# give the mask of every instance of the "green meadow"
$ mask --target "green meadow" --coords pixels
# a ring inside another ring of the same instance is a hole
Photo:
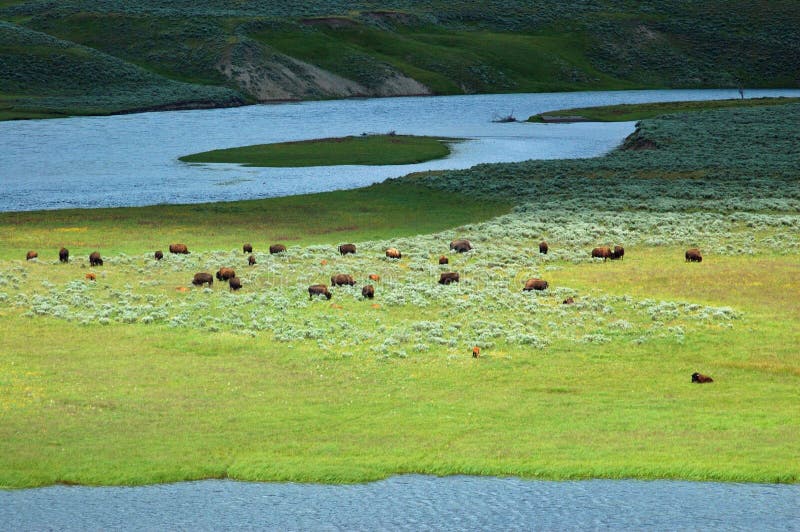
[[[798,177],[800,104],[731,109],[643,120],[632,137],[649,141],[653,150],[617,150],[601,158],[485,165],[466,170],[419,174],[357,190],[248,202],[136,208],[0,214],[0,486],[18,488],[62,483],[128,485],[206,478],[357,483],[403,473],[506,475],[547,479],[620,478],[798,482],[800,351],[800,181]],[[234,267],[244,287],[235,293],[219,280],[207,289],[190,285],[194,272],[214,272],[222,266]],[[309,299],[307,286],[325,282],[336,272],[355,275],[356,287],[332,287],[332,299]],[[625,259],[606,262],[589,257],[593,246],[624,244]],[[525,280],[536,276],[550,282],[544,292],[522,292]],[[462,255],[448,249],[452,238],[469,238],[475,249]],[[443,271],[460,272],[461,282],[445,286],[436,282]],[[190,255],[166,254],[170,242],[187,243]],[[684,262],[685,249],[700,247],[702,263]],[[695,370],[713,377],[714,383],[697,385],[689,381]],[[104,255],[103,267],[89,267],[87,257],[95,249]],[[337,244],[355,242],[356,255],[339,256]],[[63,245],[72,251],[69,264],[59,264],[56,250]],[[241,245],[252,242],[256,264],[250,267]],[[269,255],[268,244],[285,242],[287,253]],[[375,299],[363,299],[361,286],[374,284]],[[384,257],[390,245],[404,254],[399,260]],[[549,254],[539,254],[539,241],[549,242]],[[39,259],[25,261],[27,250],[38,250]],[[155,249],[166,251],[162,261],[152,258]]]

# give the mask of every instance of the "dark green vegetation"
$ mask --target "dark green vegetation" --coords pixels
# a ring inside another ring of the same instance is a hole
[[[735,99],[721,100],[646,103],[640,104],[629,104],[550,111],[529,117],[528,121],[540,123],[548,121],[544,117],[562,118],[567,117],[583,120],[604,122],[625,121],[635,121],[670,114],[728,108],[766,106],[795,103],[800,102],[800,98],[779,97],[781,98],[774,98]]]
[[[392,95],[683,87],[795,87],[800,79],[800,13],[794,1],[705,3],[680,1],[623,3],[501,0],[480,3],[437,0],[373,2],[224,2],[215,0],[167,2],[163,0],[90,2],[83,0],[46,1],[0,1],[0,51],[0,118],[36,117],[62,114],[119,112],[155,108],[219,106],[258,101]]]
[[[295,167],[341,165],[390,165],[418,163],[447,156],[451,152],[445,141],[436,138],[387,134],[388,135],[368,135],[258,145],[216,150],[180,157],[181,161],[199,163],[237,163],[249,166],[274,167]]]
[[[799,482],[800,289],[800,104],[721,110],[644,120],[627,145],[651,149],[619,150],[597,159],[482,165],[469,170],[425,174],[355,191],[234,204],[3,214],[0,218],[0,486],[20,487],[55,483],[134,484],[201,478],[343,482],[375,479],[398,473],[518,475],[539,478],[663,478],[771,482]],[[191,275],[234,265],[245,286],[236,294],[217,281],[212,289],[190,288]],[[335,288],[332,300],[309,300],[305,288],[338,272],[355,274],[358,286]],[[624,243],[625,260],[604,262],[588,258],[591,247]],[[153,260],[152,251],[174,241],[187,242],[193,254]],[[466,254],[448,253],[448,241],[456,236],[470,238],[476,249]],[[374,301],[362,301],[359,290],[369,273],[379,274]],[[522,293],[521,286],[528,277],[546,278],[551,287],[543,293]],[[435,281],[445,268],[462,273],[461,283],[441,287]],[[259,263],[248,268],[240,243],[253,242]],[[96,247],[107,260],[102,268],[89,268],[85,256]],[[704,252],[703,263],[684,263],[683,250],[697,246]],[[56,251],[64,243],[74,251],[71,264],[57,264]],[[339,257],[335,244],[356,241],[358,254]],[[269,256],[266,245],[286,238],[287,254]],[[694,370],[712,375],[714,384],[691,385]],[[401,260],[386,260],[382,251],[391,244],[404,252]],[[28,248],[40,251],[38,261],[22,260]],[[537,253],[540,239],[550,242],[550,254]],[[447,268],[437,264],[440,253],[451,258]],[[483,348],[480,359],[470,357],[474,344]],[[89,270],[98,275],[95,283],[83,280]]]

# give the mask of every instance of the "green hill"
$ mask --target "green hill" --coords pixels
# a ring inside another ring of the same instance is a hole
[[[530,2],[502,0],[481,3],[428,1],[350,2],[320,0],[315,2],[191,1],[144,0],[139,2],[66,0],[60,2],[0,0],[0,95],[8,115],[24,116],[38,110],[55,113],[118,112],[149,108],[229,105],[242,102],[370,96],[685,87],[795,87],[800,81],[800,12],[793,1],[754,4],[740,0],[710,4],[677,2]]]

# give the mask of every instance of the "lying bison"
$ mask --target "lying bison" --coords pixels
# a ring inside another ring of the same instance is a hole
[[[530,291],[535,290],[540,291],[548,289],[548,282],[544,280],[537,278],[531,278],[526,281],[523,291]]]
[[[315,285],[309,286],[308,291],[311,300],[314,296],[323,295],[329,300],[331,299],[331,294],[326,285],[322,284]]]
[[[445,265],[449,264],[449,260],[448,257],[442,255],[442,256],[439,257],[439,261],[438,261],[440,265]]]
[[[27,252],[26,256],[26,260],[31,260],[38,257],[38,253],[35,251],[31,250]]]
[[[170,253],[177,254],[189,254],[188,247],[184,244],[177,243],[175,244],[171,244],[169,245],[169,249]]]
[[[542,240],[539,244],[539,250],[540,254],[547,254],[549,250],[549,247],[547,242]]]
[[[356,248],[355,244],[349,243],[347,244],[343,244],[339,246],[338,247],[338,251],[339,251],[341,255],[351,254],[355,254],[356,252]]]
[[[623,259],[625,252],[623,246],[617,245],[615,245],[611,253],[610,259],[615,260]]]
[[[69,261],[69,252],[67,248],[63,247],[59,250],[59,261],[62,263],[68,263]]]
[[[346,274],[336,274],[330,277],[332,287],[333,286],[337,286],[348,285],[352,286],[355,285],[355,281],[352,275]]]
[[[566,305],[570,305],[575,303],[574,298],[571,296],[570,296],[563,300],[562,304]]]
[[[693,248],[685,251],[685,262],[702,262],[702,256],[700,250],[697,248]]]
[[[387,258],[396,259],[400,259],[402,256],[401,252],[398,249],[394,248],[388,248],[385,253],[385,254]]]
[[[159,260],[159,261],[163,259],[163,253],[161,250],[157,250],[156,252],[155,250],[154,256],[155,260]]]
[[[248,258],[248,265],[252,266],[256,264],[256,258],[254,255],[250,255]]]
[[[236,277],[235,271],[231,268],[224,267],[220,268],[216,275],[217,280],[222,281],[227,281],[232,278]]]
[[[195,274],[191,283],[196,286],[201,286],[207,283],[210,288],[213,284],[213,276],[209,273],[201,272]]]
[[[704,375],[697,372],[696,372],[691,375],[692,383],[708,383],[713,382],[713,379],[709,376]]]
[[[445,272],[440,274],[440,278],[438,283],[444,285],[448,285],[454,282],[458,283],[460,278],[459,273],[455,272]]]
[[[272,244],[274,245],[270,245],[269,250],[270,254],[275,254],[282,253],[286,252],[287,249],[285,245],[281,244]]]
[[[597,247],[592,250],[591,254],[592,258],[601,258],[605,261],[607,259],[611,258],[612,252],[610,247],[606,246],[600,246],[602,247]]]
[[[375,290],[373,285],[365,285],[362,289],[362,296],[365,298],[369,299],[373,299],[374,297]]]
[[[451,241],[450,246],[450,250],[454,250],[457,252],[462,253],[470,251],[472,248],[470,241],[465,239],[459,239]]]
[[[253,247],[250,243],[246,243],[242,245],[243,253],[252,253],[253,251]]]
[[[240,289],[241,289],[242,285],[241,279],[237,277],[233,277],[229,279],[229,287],[231,291],[236,291]]]
[[[103,264],[103,260],[100,255],[99,252],[95,251],[96,252],[92,252],[89,256],[89,262],[90,266],[102,266]]]

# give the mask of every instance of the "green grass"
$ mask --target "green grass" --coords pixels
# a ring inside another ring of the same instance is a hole
[[[446,141],[438,138],[388,134],[343,137],[247,146],[209,151],[180,157],[180,161],[196,163],[236,163],[248,166],[275,167],[294,167],[348,165],[390,165],[419,163],[448,156],[451,153]]]
[[[664,102],[635,104],[626,104],[550,111],[529,117],[527,121],[541,123],[545,122],[542,116],[555,117],[573,117],[585,120],[601,122],[634,121],[661,116],[667,114],[702,111],[719,109],[768,106],[796,103],[800,102],[800,98],[782,97],[775,98],[759,98],[695,101]]]

